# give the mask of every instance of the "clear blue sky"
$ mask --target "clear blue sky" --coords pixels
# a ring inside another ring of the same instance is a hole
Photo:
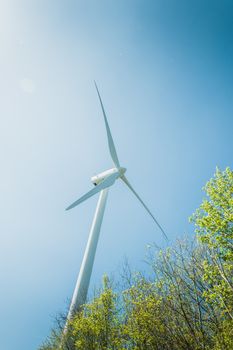
[[[63,209],[91,187],[90,176],[112,166],[101,111],[93,83],[94,79],[98,82],[121,163],[126,166],[129,179],[153,212],[172,240],[186,234],[193,235],[193,228],[188,222],[188,218],[200,203],[204,195],[201,188],[213,174],[217,165],[221,168],[232,166],[233,130],[233,8],[232,1],[196,0],[118,1],[2,0],[0,4],[0,92],[1,96],[0,111],[1,118],[0,131],[0,208],[1,212],[0,229],[1,312],[0,335],[2,350],[34,350],[46,337],[57,312],[64,311],[72,294],[85,246],[97,198],[92,199],[69,212]],[[92,285],[99,285],[103,273],[117,272],[125,255],[133,266],[145,269],[143,261],[148,243],[164,244],[163,238],[151,219],[123,184],[119,182],[110,192],[94,267]]]

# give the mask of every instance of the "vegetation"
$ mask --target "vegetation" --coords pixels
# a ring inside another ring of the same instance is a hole
[[[122,291],[115,291],[105,276],[103,286],[98,296],[91,302],[83,306],[83,308],[71,321],[66,335],[61,342],[59,327],[51,333],[50,338],[39,350],[52,350],[56,349],[71,350],[83,349],[88,350],[121,350],[125,349],[144,350],[233,350],[233,172],[228,168],[224,171],[217,170],[215,176],[206,184],[205,189],[208,197],[203,202],[191,219],[196,224],[197,239],[191,243],[187,240],[179,241],[172,247],[160,252],[153,252],[147,260],[153,271],[148,278],[139,273],[134,274],[129,271],[124,277],[124,287]]]

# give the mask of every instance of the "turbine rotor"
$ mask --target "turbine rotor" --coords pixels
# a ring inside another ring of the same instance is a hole
[[[110,129],[106,115],[102,101],[96,82],[95,81],[95,85],[103,114],[108,141],[109,151],[115,167],[105,171],[99,174],[92,177],[91,180],[95,187],[73,203],[69,206],[66,210],[72,209],[73,208],[82,202],[96,194],[102,190],[107,188],[113,185],[118,178],[120,178],[134,194],[154,221],[166,239],[169,240],[165,232],[161,226],[147,206],[134,189],[125,176],[126,168],[120,166],[119,160],[117,154]]]

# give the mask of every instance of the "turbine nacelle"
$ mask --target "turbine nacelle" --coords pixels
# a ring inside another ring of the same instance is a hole
[[[122,176],[123,176],[127,169],[122,167],[118,168],[114,167],[116,168],[112,168],[101,173],[92,177],[91,178],[92,183],[96,186],[102,182],[110,176],[114,174],[116,174],[116,179]],[[118,177],[117,175],[118,173]]]

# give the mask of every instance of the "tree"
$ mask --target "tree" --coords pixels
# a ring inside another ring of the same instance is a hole
[[[202,243],[208,247],[209,253],[209,257],[203,261],[204,273],[204,279],[210,284],[210,288],[204,293],[209,302],[221,309],[223,313],[233,320],[233,173],[228,167],[224,172],[217,169],[214,178],[209,181],[204,188],[209,198],[204,200],[199,209],[197,210],[192,219],[195,223],[199,239]]]
[[[108,278],[105,275],[103,290],[99,297],[97,297],[89,304],[85,305],[84,309],[76,315],[72,321],[71,326],[73,337],[74,337],[75,349],[104,350],[111,349],[113,350],[122,349],[120,331],[121,333],[121,327],[116,306],[116,297],[109,284]]]

